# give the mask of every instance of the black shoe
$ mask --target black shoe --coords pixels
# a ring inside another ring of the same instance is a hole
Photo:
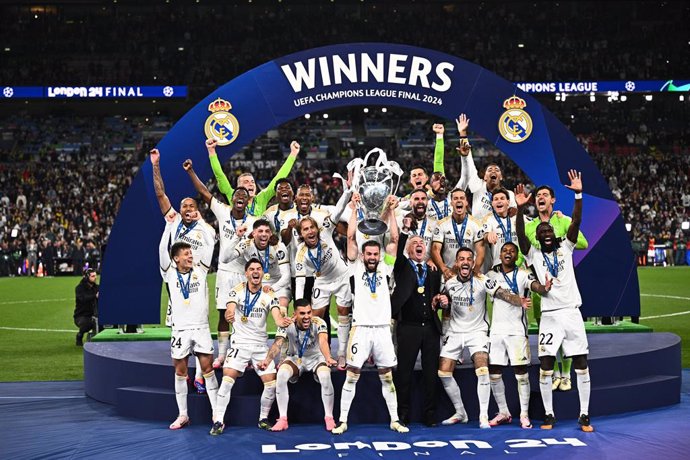
[[[593,426],[591,426],[590,417],[586,414],[581,414],[578,420],[578,424],[579,424],[582,431],[585,432],[593,432],[594,430]]]
[[[424,422],[423,422],[425,426],[430,427],[436,427],[438,426],[438,422],[432,418],[425,418]]]
[[[258,423],[258,428],[263,429],[269,431],[271,431],[273,425],[269,422],[268,418],[263,418],[265,419],[261,419]]]
[[[553,414],[546,414],[542,426],[541,424],[541,429],[549,430],[552,429],[556,422],[556,420]]]
[[[405,425],[409,425],[409,416],[407,412],[400,412],[399,410],[398,414],[399,416],[399,420]]]
[[[82,336],[77,335],[76,338],[76,346],[83,346],[83,340]]]

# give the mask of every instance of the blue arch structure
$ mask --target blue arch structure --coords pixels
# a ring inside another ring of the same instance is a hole
[[[535,184],[548,184],[555,188],[558,208],[569,214],[573,204],[573,194],[561,184],[568,183],[567,171],[572,168],[582,171],[585,192],[582,230],[589,241],[589,249],[576,252],[576,270],[583,301],[582,311],[587,316],[639,316],[640,300],[635,258],[619,207],[594,162],[564,126],[534,99],[521,91],[512,83],[474,64],[440,52],[408,46],[377,43],[356,43],[311,49],[265,63],[223,85],[200,102],[174,125],[158,146],[161,152],[161,169],[168,195],[176,207],[183,197],[196,194],[181,165],[186,158],[192,158],[199,177],[204,180],[212,176],[206,151],[204,126],[209,115],[208,104],[220,97],[229,102],[240,127],[234,142],[218,149],[220,161],[226,160],[251,141],[271,128],[304,115],[343,106],[364,105],[396,106],[427,112],[444,119],[452,119],[465,112],[471,119],[471,129],[491,141],[517,164]],[[125,197],[111,233],[103,268],[100,301],[100,321],[107,324],[135,324],[160,322],[160,282],[157,248],[164,224],[153,189],[151,164],[147,161],[139,171]],[[531,118],[533,125],[531,135],[521,143],[509,143],[499,134],[498,123],[504,111],[503,101],[516,94],[527,102],[524,110]]]

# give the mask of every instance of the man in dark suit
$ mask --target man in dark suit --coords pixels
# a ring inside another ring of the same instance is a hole
[[[429,427],[437,424],[434,416],[437,398],[437,371],[440,349],[441,324],[436,309],[438,303],[447,304],[447,297],[439,294],[441,283],[441,273],[437,270],[433,270],[425,263],[426,247],[424,239],[416,234],[409,237],[401,232],[397,256],[394,268],[394,275],[396,286],[391,299],[393,318],[397,319],[398,365],[394,378],[397,393],[399,418],[404,423],[409,422],[410,386],[417,356],[420,349],[424,388],[423,422]],[[408,255],[404,255],[403,247]]]

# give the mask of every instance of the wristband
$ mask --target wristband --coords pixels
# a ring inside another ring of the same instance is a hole
[[[443,137],[444,135],[440,133],[436,133],[436,139],[443,139]]]
[[[576,192],[574,197],[576,200],[581,199],[582,199],[583,196],[581,192],[577,193]]]

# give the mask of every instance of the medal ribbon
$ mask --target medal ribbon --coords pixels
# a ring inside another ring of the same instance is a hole
[[[256,202],[256,200],[254,199],[252,199],[252,202],[250,207],[248,207],[247,212],[252,215],[254,215],[255,208]]]
[[[435,200],[432,199],[431,202],[433,208],[434,208],[435,212],[437,215],[439,220],[447,216],[448,216],[449,212],[448,201],[444,199],[444,210],[442,213],[441,211],[437,205]]]
[[[189,274],[188,275],[186,284],[185,284],[182,276],[178,270],[177,272],[177,276],[181,291],[185,300],[189,299],[190,293],[190,284],[192,271],[190,270]]]
[[[515,294],[519,294],[518,286],[517,281],[517,274],[518,270],[517,267],[513,270],[512,283],[511,281],[503,270],[502,266],[500,269],[503,276],[510,288]]]
[[[315,272],[320,272],[323,260],[322,259],[322,248],[320,240],[317,243],[317,255],[315,258],[312,254],[311,251],[307,246],[307,253],[311,261],[314,266]]]
[[[269,256],[270,244],[267,244],[267,245],[264,251],[264,258],[262,258],[257,247],[257,253],[258,257],[260,260],[264,273],[265,274],[269,272],[270,264]]]
[[[419,233],[412,233],[423,237],[424,237],[426,227],[427,223],[427,219],[426,216],[423,220],[423,222],[420,230]]]
[[[466,215],[464,219],[462,224],[460,233],[458,233],[457,225],[454,219],[451,216],[451,220],[453,228],[454,233],[459,247],[463,247],[463,239],[460,237],[464,237],[468,220],[468,216]]]
[[[408,261],[412,267],[416,275],[417,279],[417,283],[418,287],[423,287],[427,276],[427,272],[428,268],[426,264],[420,264],[422,268],[422,274],[420,278],[419,272],[416,265],[412,260],[408,259]]]
[[[301,358],[306,350],[309,339],[310,338],[311,326],[305,331],[305,334],[301,344],[300,349],[298,353],[298,357]],[[299,335],[299,331],[297,328],[298,333]]]
[[[237,229],[236,221],[234,217],[230,213],[231,220],[227,222],[232,223],[233,229]],[[247,218],[247,214],[246,211],[242,219],[242,224],[244,224]]]
[[[511,222],[511,218],[508,216],[506,219],[507,230],[504,225],[500,216],[494,211],[493,212],[494,216],[496,219],[500,227],[504,237],[504,243],[512,241]]]
[[[175,241],[177,241],[179,236],[179,238],[181,238],[188,234],[192,229],[194,229],[197,224],[198,221],[194,221],[191,225],[187,226],[186,227],[184,232],[180,235],[180,232],[184,224],[181,220],[176,231],[175,237]]]
[[[376,286],[377,272],[373,272],[373,277],[370,277],[367,271],[364,272],[364,273],[367,279],[371,293],[374,294],[376,293]]]
[[[557,251],[558,250],[554,251],[554,258],[553,265],[551,262],[548,258],[545,252],[542,249],[542,254],[545,262],[547,266],[549,273],[553,276],[551,277],[557,278],[559,270],[558,266],[558,262]]]
[[[245,297],[244,308],[242,312],[244,317],[248,317],[261,294],[261,289],[256,293],[250,302],[250,292],[248,284],[245,288]]]

